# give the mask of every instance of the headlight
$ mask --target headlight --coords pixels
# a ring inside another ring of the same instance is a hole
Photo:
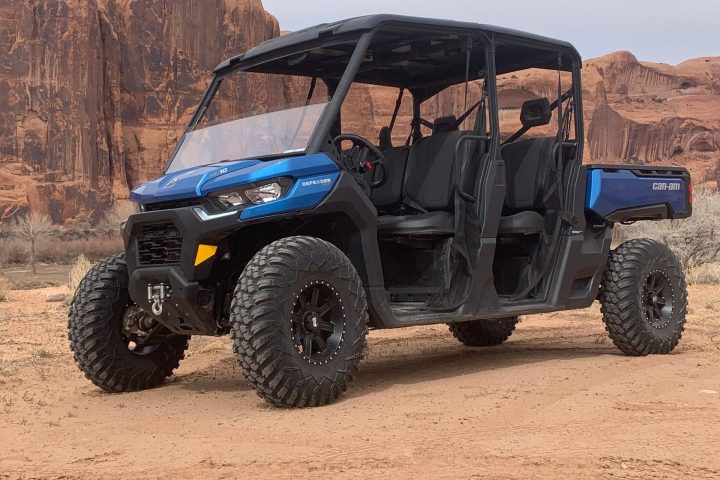
[[[245,195],[253,204],[262,204],[277,200],[282,196],[283,188],[277,183],[272,183],[264,185],[258,187],[246,190]]]
[[[260,185],[247,185],[234,190],[224,192],[212,195],[224,205],[229,208],[237,207],[243,205],[259,205],[271,202],[280,199],[284,192],[284,187],[278,182],[273,182]]]
[[[225,193],[217,196],[218,200],[224,204],[225,206],[232,207],[243,205],[247,202],[239,192],[228,192],[230,193]]]

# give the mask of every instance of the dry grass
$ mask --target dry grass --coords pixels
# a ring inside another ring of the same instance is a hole
[[[136,212],[135,205],[131,202],[126,200],[117,202],[111,209],[107,211],[104,217],[98,225],[98,230],[107,235],[114,236],[118,234],[122,222],[126,221],[129,216]]]
[[[23,241],[12,238],[6,238],[2,240],[3,242],[3,249],[4,265],[17,264],[25,264],[29,259],[29,255],[26,247]]]
[[[0,276],[0,302],[4,302],[8,300],[8,294],[11,288],[11,284],[9,280],[4,277]]]
[[[87,258],[84,254],[80,254],[74,261],[71,270],[69,274],[69,286],[72,292],[76,291],[81,281],[92,267],[92,264]]]
[[[690,268],[687,274],[687,281],[689,284],[706,285],[720,285],[720,264],[716,263],[712,263]]]
[[[679,258],[685,269],[689,271],[708,264],[720,264],[720,194],[700,191],[695,194],[692,218],[674,221],[641,222],[628,226],[621,226],[617,231],[616,240],[623,241],[635,238],[651,238],[659,241],[669,246]]]
[[[5,246],[8,240],[2,237],[0,237],[0,243],[2,243],[2,248],[0,248],[0,272],[2,272],[2,270],[8,263],[9,254]]]
[[[100,237],[67,240],[54,237],[39,239],[37,247],[37,261],[41,263],[54,264],[71,264],[79,254],[83,254],[91,261],[96,261],[123,251],[122,240],[118,237]],[[28,263],[29,257],[27,248],[20,239],[3,239],[3,251],[7,258],[6,265],[23,265]]]
[[[96,261],[110,256],[123,251],[123,245],[122,240],[118,237],[91,237],[91,238],[75,240],[62,240],[52,239],[52,241],[42,241],[39,246],[37,255],[39,261],[46,263],[71,264],[79,254],[83,254],[91,261]]]

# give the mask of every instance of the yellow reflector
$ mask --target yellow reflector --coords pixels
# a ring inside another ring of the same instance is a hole
[[[215,255],[218,247],[216,246],[200,244],[198,247],[195,263],[195,267],[201,264]]]

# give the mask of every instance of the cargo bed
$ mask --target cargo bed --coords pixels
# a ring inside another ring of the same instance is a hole
[[[679,219],[689,217],[692,212],[692,186],[689,171],[682,167],[647,166],[610,164],[591,164],[587,166],[588,177],[587,186],[586,210],[610,222],[630,222],[642,220]]]

